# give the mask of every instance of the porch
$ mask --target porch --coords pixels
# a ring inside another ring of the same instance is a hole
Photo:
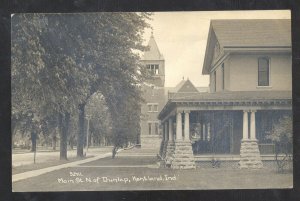
[[[173,168],[193,168],[192,163],[199,164],[206,164],[211,166],[216,161],[223,162],[223,164],[231,163],[233,167],[246,168],[262,168],[270,160],[275,160],[269,157],[275,153],[274,144],[266,137],[271,131],[273,126],[282,117],[286,115],[291,115],[291,101],[288,99],[279,98],[266,99],[258,98],[256,93],[256,97],[248,93],[249,97],[244,97],[237,100],[232,100],[228,93],[220,100],[213,100],[207,97],[202,99],[194,100],[197,96],[204,95],[200,93],[196,94],[194,93],[192,98],[191,94],[186,101],[181,98],[176,98],[170,99],[160,114],[159,117],[164,128],[163,139],[161,149],[162,157],[170,161],[176,161]],[[230,94],[236,96],[245,94],[236,92]],[[207,93],[206,96],[216,96],[216,94],[211,94]],[[260,93],[261,97],[266,94]],[[216,155],[220,159],[215,159]],[[277,94],[268,94],[271,95],[279,95]]]

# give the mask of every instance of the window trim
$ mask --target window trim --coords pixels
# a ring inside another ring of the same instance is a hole
[[[152,104],[147,104],[147,110],[148,112],[152,112]]]

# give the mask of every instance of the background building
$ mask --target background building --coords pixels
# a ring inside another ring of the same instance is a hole
[[[161,140],[162,134],[162,130],[159,119],[157,118],[159,113],[165,104],[165,91],[164,87],[165,81],[165,61],[163,56],[160,52],[152,33],[148,44],[149,50],[145,52],[141,60],[142,63],[145,67],[151,74],[151,78],[147,80],[143,87],[143,97],[145,101],[141,108],[142,117],[141,118],[141,134],[140,136],[141,148],[149,148],[154,149],[158,151],[160,147]]]

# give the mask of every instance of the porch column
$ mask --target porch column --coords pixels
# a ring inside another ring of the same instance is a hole
[[[256,138],[256,129],[255,116],[255,112],[257,111],[253,110],[251,111],[251,115],[250,122],[251,120],[250,125],[250,139],[251,139],[255,140]]]
[[[210,132],[210,123],[208,123],[207,126],[207,139],[209,142],[211,137]]]
[[[243,111],[243,140],[248,139],[248,111]]]
[[[190,139],[190,128],[189,123],[190,125],[189,120],[189,115],[190,111],[184,111],[185,116],[184,125],[184,139],[185,141],[189,141]]]
[[[172,170],[173,169],[194,169],[196,168],[195,161],[193,153],[191,141],[189,139],[189,112],[184,111],[184,121],[185,119],[184,126],[184,132],[185,136],[183,141],[182,132],[182,116],[183,111],[178,111],[177,109],[176,120],[176,140],[174,143],[173,148],[174,146],[172,153],[170,150],[171,154],[170,161]],[[170,142],[167,144],[171,144]],[[171,151],[171,147],[170,145],[170,149]]]
[[[181,111],[177,111],[176,118],[176,141],[182,141],[182,120]]]
[[[263,167],[258,145],[256,138],[255,131],[255,110],[251,110],[250,123],[250,137],[249,139],[248,132],[248,111],[244,111],[243,122],[243,138],[241,141],[240,156],[239,167],[241,168],[254,169],[258,169]]]
[[[169,118],[168,123],[170,124],[168,125],[169,131],[168,129],[169,133],[169,141],[173,141],[172,142],[174,141],[173,130],[173,122],[172,118]]]

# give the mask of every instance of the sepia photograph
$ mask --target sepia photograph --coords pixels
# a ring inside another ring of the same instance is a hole
[[[249,10],[245,11],[120,12],[70,13],[17,13],[11,15],[11,86],[12,192],[102,191],[191,190],[248,189],[293,189],[293,136],[291,10]]]

